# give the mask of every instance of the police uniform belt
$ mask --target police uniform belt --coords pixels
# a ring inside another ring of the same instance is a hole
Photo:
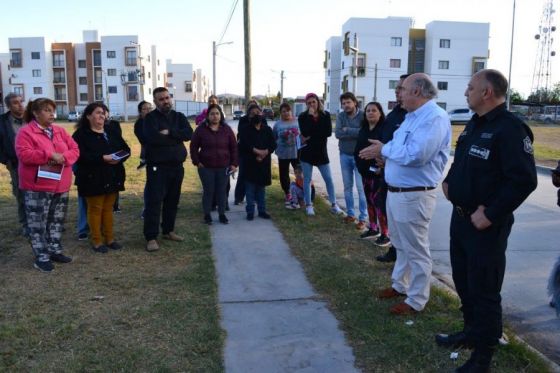
[[[423,191],[427,191],[435,189],[435,187],[426,187],[422,186],[414,187],[398,187],[388,186],[388,191],[397,193],[404,192],[410,192]]]

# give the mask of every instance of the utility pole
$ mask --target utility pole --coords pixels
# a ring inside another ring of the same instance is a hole
[[[251,98],[252,94],[251,89],[252,81],[251,76],[252,72],[251,65],[251,49],[250,26],[250,0],[244,0],[243,3],[244,25],[244,51],[245,73],[245,99],[246,105]]]
[[[377,63],[375,63],[374,72],[374,90],[373,101],[377,102],[377,74],[378,72]]]
[[[284,70],[281,71],[280,79],[281,77],[280,88],[281,86],[280,92],[281,96],[280,99],[280,103],[282,103],[283,102],[284,92],[283,82],[285,78],[284,75]]]
[[[213,80],[212,78],[213,84],[213,94],[216,95],[216,43],[217,42],[213,41]]]
[[[511,95],[511,83],[512,63],[513,51],[514,41],[515,19],[515,15],[516,1],[514,0],[513,3],[512,29],[511,34],[510,56],[509,65],[509,69],[508,86],[506,103],[507,109],[508,110],[510,109]]]

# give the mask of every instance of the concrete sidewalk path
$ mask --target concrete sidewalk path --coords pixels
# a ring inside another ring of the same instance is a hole
[[[227,333],[225,345],[225,372],[355,372],[353,350],[348,346],[335,318],[307,280],[300,264],[293,256],[281,234],[271,221],[257,217],[252,221],[246,221],[245,205],[236,206],[230,201],[231,211],[227,213],[230,224],[224,225],[217,222],[217,214],[213,213],[214,224],[210,228],[213,253],[217,272],[222,326]],[[269,211],[273,217],[275,211]]]

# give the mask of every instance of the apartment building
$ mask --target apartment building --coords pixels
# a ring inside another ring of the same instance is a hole
[[[171,59],[166,59],[166,86],[175,100],[180,101],[195,101],[193,97],[197,94],[193,89],[193,65],[184,63],[173,63]]]
[[[51,97],[57,104],[57,115],[64,118],[70,111],[82,111],[88,103],[96,101],[106,103],[112,114],[125,118],[131,115],[137,115],[137,106],[141,100],[152,101],[153,90],[159,86],[166,86],[166,66],[159,58],[155,44],[145,49],[141,44],[138,35],[99,36],[97,30],[85,30],[83,34],[83,41],[78,43],[64,42],[50,42],[41,37],[9,38],[9,53],[0,54],[0,99],[10,92],[20,93],[27,100],[42,97]],[[190,64],[187,76],[180,86],[182,91],[191,90],[193,95],[179,99],[194,100],[196,93],[206,101],[207,93],[207,79],[199,72],[203,79],[198,83],[199,91],[195,91],[193,68]],[[191,81],[190,87],[184,82]]]
[[[464,90],[472,74],[486,67],[488,56],[489,23],[477,23],[437,21],[428,23],[425,29],[412,28],[412,19],[404,17],[389,17],[384,19],[364,18],[351,18],[342,25],[341,45],[332,42],[333,38],[327,40],[324,65],[327,70],[326,80],[325,102],[329,104],[331,112],[337,112],[340,108],[338,101],[339,92],[335,93],[333,86],[337,83],[332,76],[337,64],[337,52],[340,52],[340,73],[339,82],[341,91],[353,91],[362,105],[372,100],[380,102],[387,112],[396,104],[394,90],[401,74],[424,72],[430,75],[439,89],[437,100],[438,104],[447,110],[465,107]]]
[[[325,73],[324,93],[323,97],[325,105],[325,109],[330,112],[332,111],[337,112],[340,106],[339,101],[339,97],[341,93],[341,67],[342,45],[342,38],[338,36],[333,36],[327,40],[326,46],[324,63]]]
[[[203,74],[202,69],[196,69],[193,74],[193,100],[200,102],[207,102],[210,92],[209,79]]]

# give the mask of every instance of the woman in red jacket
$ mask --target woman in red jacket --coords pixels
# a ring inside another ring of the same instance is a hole
[[[36,258],[34,267],[43,272],[51,272],[54,268],[52,262],[65,263],[71,262],[72,258],[64,255],[62,251],[61,236],[68,204],[68,192],[71,186],[72,178],[71,166],[75,163],[79,156],[79,150],[77,145],[69,134],[62,128],[54,125],[56,105],[51,99],[41,98],[29,102],[23,119],[27,124],[18,133],[15,144],[16,152],[18,158],[19,184],[20,189],[24,191],[24,200],[31,245]]]
[[[216,196],[219,217],[219,221],[223,224],[227,224],[228,220],[225,214],[226,200],[226,192],[229,175],[237,170],[238,162],[237,144],[235,136],[231,128],[226,124],[223,112],[218,104],[211,104],[208,108],[206,118],[195,130],[190,143],[190,151],[193,164],[197,166],[203,189],[202,203],[205,223],[212,224],[211,211],[213,197]]]

